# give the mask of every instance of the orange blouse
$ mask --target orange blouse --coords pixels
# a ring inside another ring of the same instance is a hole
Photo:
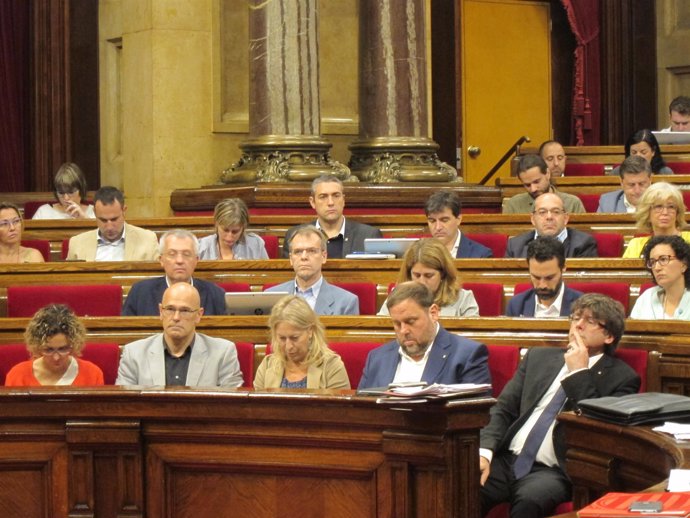
[[[8,373],[6,377],[5,386],[42,386],[33,374],[33,365],[34,359],[30,359],[14,366]],[[71,386],[89,386],[104,385],[104,379],[102,371],[98,366],[91,362],[77,358],[76,359],[78,366],[78,374]]]

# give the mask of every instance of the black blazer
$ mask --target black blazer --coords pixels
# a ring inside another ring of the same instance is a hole
[[[534,317],[536,308],[535,295],[535,290],[532,288],[512,297],[508,304],[506,311],[506,316],[515,317]],[[570,315],[573,302],[582,295],[582,292],[571,289],[566,286],[563,296],[561,307],[560,316],[566,317]]]
[[[348,218],[345,225],[345,232],[343,246],[342,257],[328,257],[331,258],[343,258],[348,254],[356,251],[359,252],[364,252],[364,239],[371,238],[383,238],[380,230],[374,227],[354,221]],[[295,231],[300,225],[289,228],[286,233],[283,241],[282,258],[289,258],[288,244]],[[315,225],[317,220],[308,223]]]
[[[575,229],[567,228],[568,235],[563,244],[565,249],[565,253],[566,257],[598,257],[597,245],[596,240],[589,234]],[[535,231],[531,230],[510,238],[508,241],[506,252],[506,257],[517,258],[525,258],[527,255],[527,248],[529,244],[535,237]]]

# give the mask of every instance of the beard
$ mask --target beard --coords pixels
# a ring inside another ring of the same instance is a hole
[[[545,300],[551,300],[555,299],[562,286],[562,281],[560,281],[554,289],[543,288],[541,289],[536,289],[535,292],[537,296],[540,301]]]

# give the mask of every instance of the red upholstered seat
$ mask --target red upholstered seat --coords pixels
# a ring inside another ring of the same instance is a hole
[[[507,247],[508,237],[506,234],[492,233],[481,233],[473,234],[467,233],[466,236],[471,239],[491,249],[493,253],[493,258],[501,258],[505,256],[505,252]]]
[[[504,294],[503,285],[498,283],[463,283],[462,288],[472,291],[479,307],[479,312],[480,316],[501,316],[503,313],[503,304]]]
[[[122,287],[118,285],[49,285],[47,286],[12,286],[7,288],[7,309],[8,317],[31,317],[40,308],[52,303],[68,304],[78,316],[119,316],[121,312],[122,298]]]
[[[565,170],[565,176],[597,176],[604,175],[604,164],[600,163],[568,163]]]
[[[62,260],[66,260],[67,256],[68,256],[69,246],[69,238],[62,240],[61,247],[61,256]]]
[[[87,343],[83,349],[81,358],[97,365],[103,372],[105,385],[114,385],[117,376],[120,354],[120,349],[118,344],[114,343]],[[4,385],[7,372],[15,365],[30,358],[30,356],[24,344],[8,344],[0,346],[0,383]]]
[[[596,213],[599,205],[600,194],[589,194],[581,193],[576,195],[581,201],[585,209],[588,213]]]
[[[690,162],[666,162],[667,167],[668,167],[676,174],[690,174]]]
[[[487,345],[489,356],[488,361],[492,382],[492,396],[498,397],[506,384],[513,376],[518,367],[520,359],[520,350],[518,346],[496,345]]]
[[[623,234],[615,233],[593,233],[592,235],[595,239],[597,243],[598,257],[606,257],[619,258],[623,255],[624,239]]]
[[[251,291],[250,283],[217,283],[218,286],[222,288],[226,292],[247,292]]]
[[[380,343],[364,342],[335,342],[328,345],[335,352],[341,356],[349,378],[352,389],[357,388],[362,375],[368,353],[381,345]]]
[[[249,388],[253,388],[254,368],[254,344],[247,342],[235,342],[238,359],[244,380],[243,387]]]
[[[33,248],[41,252],[43,257],[44,261],[49,262],[51,256],[50,245],[50,241],[41,239],[33,239],[31,240],[21,240],[21,246],[29,248]]]
[[[359,298],[359,311],[360,315],[375,315],[377,312],[377,289],[374,283],[361,282],[363,283],[333,283],[333,284],[354,294]]]
[[[277,236],[273,235],[261,235],[260,237],[263,239],[265,246],[269,259],[275,259],[279,258],[279,240]]]
[[[645,392],[647,387],[647,381],[648,353],[646,350],[630,349],[617,349],[615,353],[616,357],[626,362],[640,377],[641,382],[639,392]]]
[[[625,283],[609,282],[568,282],[567,285],[572,289],[586,293],[598,293],[606,295],[622,303],[624,307],[626,315],[629,313],[629,297],[630,289],[629,284]]]
[[[641,294],[645,292],[647,290],[656,286],[656,284],[652,282],[647,282],[649,283],[645,283],[641,284],[639,294]]]
[[[686,190],[681,190],[681,193],[683,197],[683,201],[686,208],[686,211],[690,206],[690,191]]]

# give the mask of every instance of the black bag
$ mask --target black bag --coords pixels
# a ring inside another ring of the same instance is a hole
[[[623,425],[636,425],[671,420],[676,421],[690,419],[690,397],[675,394],[648,392],[617,397],[605,397],[581,400],[578,405],[581,414],[585,416],[611,423]]]

